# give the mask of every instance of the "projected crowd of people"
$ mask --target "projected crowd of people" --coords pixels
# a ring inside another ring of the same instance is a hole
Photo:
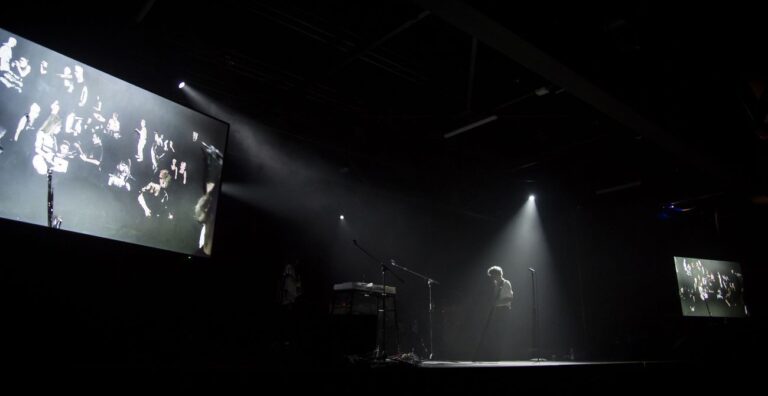
[[[709,316],[740,317],[748,314],[743,301],[743,279],[738,264],[729,262],[676,257],[676,268],[681,302],[684,314],[688,316]]]
[[[44,183],[44,176],[52,169],[58,191],[56,204],[62,211],[63,229],[188,253],[211,255],[212,217],[215,210],[211,196],[220,182],[223,146],[226,141],[226,124],[180,106],[44,48],[0,30],[0,83],[0,166],[0,183],[8,187],[17,186],[17,191],[0,195],[4,208],[0,210],[0,216],[40,224],[34,208],[24,202],[13,203],[12,198],[37,202],[37,183]],[[136,213],[143,214],[144,221],[136,220]]]

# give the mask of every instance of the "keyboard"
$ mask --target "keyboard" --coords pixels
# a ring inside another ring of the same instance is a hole
[[[372,283],[354,282],[348,282],[344,283],[335,284],[333,288],[336,291],[350,290],[354,290],[374,293],[378,293],[380,294],[384,292],[382,285],[377,285]],[[392,286],[386,286],[386,294],[396,294],[396,288]]]

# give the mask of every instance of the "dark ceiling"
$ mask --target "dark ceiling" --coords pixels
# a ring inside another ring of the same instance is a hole
[[[164,1],[131,2],[119,1],[90,5],[16,3],[0,17],[4,28],[166,97],[184,102],[174,84],[181,79],[215,100],[278,129],[312,147],[333,166],[358,173],[386,188],[395,188],[432,199],[447,199],[461,206],[474,195],[516,189],[551,188],[574,195],[578,201],[596,199],[620,185],[659,204],[726,192],[758,194],[765,188],[765,136],[761,129],[766,100],[757,96],[766,65],[759,52],[760,27],[753,9],[729,5],[691,7],[638,1],[595,3],[570,2],[426,1],[259,1],[249,2],[223,1],[178,4]],[[499,119],[450,138],[443,135],[492,115]],[[519,48],[521,42],[551,57],[542,64]],[[250,180],[253,176],[230,165],[226,176],[232,181]],[[502,30],[471,35],[496,23]]]

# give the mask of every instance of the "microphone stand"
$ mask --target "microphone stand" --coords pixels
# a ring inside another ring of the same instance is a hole
[[[358,244],[356,240],[353,240],[354,245],[375,262],[377,263],[381,271],[382,293],[382,333],[381,342],[379,343],[377,336],[377,344],[375,354],[377,359],[385,359],[385,356],[383,352],[386,348],[386,317],[387,313],[386,308],[386,300],[387,296],[385,278],[386,271],[390,271],[394,277],[402,283],[406,282],[395,273],[381,260],[374,256]],[[397,347],[399,353],[399,341]],[[396,333],[396,340],[398,339]]]
[[[434,306],[432,296],[432,284],[440,284],[439,282],[424,275],[397,264],[393,258],[390,262],[392,266],[400,269],[418,277],[421,278],[427,282],[429,299],[429,308],[428,312],[429,324],[429,354],[428,359],[430,360],[434,357],[433,340],[433,314]]]
[[[62,220],[57,216],[54,215],[54,192],[52,183],[53,175],[53,170],[49,168],[47,172],[48,191],[47,210],[47,219],[48,227],[60,229],[62,224]]]
[[[487,317],[486,321],[479,340],[476,346],[473,357],[473,361],[477,361],[480,356],[481,348],[483,348],[489,327],[494,314],[495,307],[500,295],[502,285],[499,285],[495,283],[495,290],[493,299]]]
[[[53,227],[53,214],[54,206],[53,208],[54,200],[53,189],[52,184],[52,180],[53,170],[49,168],[47,172],[48,193],[47,198],[47,219],[48,227]]]
[[[533,312],[533,321],[532,348],[534,356],[531,360],[536,361],[544,361],[545,359],[540,358],[539,352],[538,339],[538,318],[536,296],[536,290],[535,271],[532,267],[527,269],[531,272],[532,280]]]

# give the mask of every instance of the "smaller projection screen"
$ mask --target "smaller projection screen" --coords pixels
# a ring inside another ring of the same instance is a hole
[[[0,217],[23,222],[198,256],[210,256],[225,148],[229,127],[226,123],[182,106],[8,32],[0,28]]]
[[[674,257],[680,299],[683,316],[721,317],[748,317],[748,311],[743,299],[743,278],[740,265],[736,262],[722,261],[682,257]]]

